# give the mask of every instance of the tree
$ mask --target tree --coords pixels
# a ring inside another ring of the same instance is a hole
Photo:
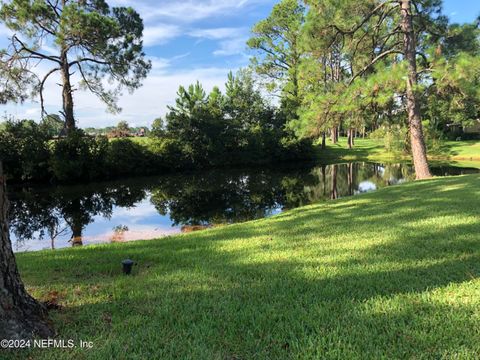
[[[152,124],[150,132],[150,136],[154,137],[159,138],[163,137],[165,134],[165,122],[163,118],[161,117],[157,117],[152,123]]]
[[[49,178],[49,170],[48,166],[49,152],[49,137],[43,126],[36,123],[32,120],[22,120],[18,121],[12,120],[8,120],[5,124],[5,129],[0,132],[0,158],[3,162],[8,178],[17,182],[19,181],[44,180]]]
[[[421,71],[427,72],[429,67],[428,57],[425,50],[434,43],[439,41],[446,22],[444,17],[438,15],[440,11],[440,1],[436,0],[394,0],[390,1],[372,0],[363,2],[351,1],[335,2],[328,0],[314,0],[306,2],[318,16],[316,18],[326,17],[318,28],[317,34],[327,39],[325,50],[340,51],[339,61],[340,71],[344,76],[339,86],[335,87],[336,93],[327,94],[327,113],[334,111],[347,116],[353,110],[342,103],[346,97],[341,94],[349,94],[348,89],[353,84],[374,74],[377,66],[383,64],[392,68],[403,60],[406,64],[406,72],[405,107],[407,111],[411,148],[417,179],[430,178],[421,118],[420,99],[418,92],[419,84],[418,78]],[[417,72],[417,55],[420,55],[422,70]],[[356,106],[355,113],[360,108]]]
[[[218,142],[221,141],[221,127],[222,118],[218,111],[212,111],[215,105],[211,98],[220,96],[218,88],[213,90],[211,96],[208,97],[200,82],[191,85],[187,88],[180,86],[177,95],[175,106],[168,106],[169,111],[166,116],[166,134],[180,143],[182,148],[183,155],[190,164],[197,165],[205,165],[212,161],[216,154],[218,156]]]
[[[24,100],[29,89],[40,98],[42,116],[47,115],[44,104],[44,88],[47,81],[53,74],[60,74],[62,91],[63,115],[67,132],[71,132],[75,127],[73,94],[75,90],[74,81],[78,80],[80,87],[93,93],[113,112],[121,111],[116,102],[123,88],[132,91],[140,87],[152,64],[145,59],[142,42],[143,22],[139,15],[130,7],[111,7],[103,0],[90,0],[82,1],[60,0],[53,1],[45,0],[28,1],[24,0],[13,0],[0,6],[0,17],[7,27],[15,33],[11,36],[9,48],[0,52],[0,73],[8,75],[6,82],[2,84],[0,100]],[[48,63],[48,68],[45,73],[39,75],[34,72],[37,63]],[[49,45],[55,49],[56,54],[45,51],[42,45]],[[104,78],[114,85],[111,89],[104,86]]]
[[[251,70],[247,69],[240,69],[236,75],[229,73],[227,81],[225,85],[226,91],[223,107],[227,121],[225,146],[228,152],[236,153],[247,158],[259,158],[267,156],[270,151],[279,146],[280,139],[283,134],[284,122],[280,121],[275,115],[273,108],[266,102],[261,93],[256,87]]]
[[[257,23],[252,30],[254,36],[248,40],[247,45],[252,49],[257,51],[259,56],[252,58],[253,64],[258,74],[265,77],[270,80],[269,89],[274,90],[279,86],[281,93],[281,103],[283,111],[286,112],[287,120],[296,119],[298,107],[300,103],[298,83],[299,69],[301,55],[300,46],[300,40],[301,28],[304,21],[305,11],[304,6],[300,4],[298,0],[283,0],[275,5],[270,15],[265,19]]]
[[[6,192],[6,182],[3,173],[2,163],[0,160],[0,273],[0,338],[5,339],[28,339],[35,335],[45,337],[52,336],[53,332],[46,319],[46,308],[27,293],[21,280],[17,267],[10,240],[7,213],[8,204]]]
[[[119,121],[119,122],[116,127],[116,132],[119,137],[124,137],[128,136],[130,132],[130,128],[128,122],[126,121]]]
[[[412,19],[411,0],[401,0],[401,27],[404,37],[403,54],[408,64],[408,73],[406,93],[409,125],[411,141],[411,148],[415,170],[416,178],[423,179],[431,177],[431,175],[428,164],[426,149],[423,132],[419,101],[416,94],[417,78],[416,42]]]
[[[46,133],[50,138],[52,138],[61,134],[61,133],[64,128],[64,123],[61,119],[59,115],[54,114],[50,114],[43,118],[40,124],[40,126]]]

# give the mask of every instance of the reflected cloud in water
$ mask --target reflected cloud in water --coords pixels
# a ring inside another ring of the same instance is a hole
[[[137,179],[66,187],[34,188],[11,188],[9,196],[11,201],[10,217],[12,242],[16,251],[30,251],[102,243],[131,241],[142,239],[147,240],[184,232],[196,231],[215,226],[240,222],[271,216],[286,210],[316,202],[353,195],[412,180],[414,175],[411,166],[404,164],[349,163],[328,165],[306,165],[288,168],[237,170],[213,170],[208,172]],[[479,170],[445,167],[432,168],[435,175],[471,173]]]

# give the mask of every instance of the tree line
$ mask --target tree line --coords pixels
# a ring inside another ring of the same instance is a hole
[[[38,123],[32,120],[7,120],[0,129],[0,153],[8,178],[17,182],[38,182],[71,183],[131,176],[150,175],[182,170],[244,165],[254,165],[313,158],[312,143],[310,139],[298,139],[286,125],[287,120],[283,112],[271,105],[256,87],[250,70],[244,69],[234,75],[230,73],[227,80],[225,95],[216,86],[208,95],[199,82],[186,88],[180,86],[175,104],[170,106],[165,118],[156,118],[149,132],[147,142],[121,136],[117,139],[110,139],[105,135],[90,136],[80,129],[71,130],[64,137],[57,137],[62,122],[58,117],[50,116]],[[121,122],[111,133],[129,134],[131,130],[126,122]]]
[[[404,150],[412,154],[418,179],[430,176],[426,155],[425,138],[437,138],[456,133],[451,130],[470,125],[480,117],[480,41],[479,20],[465,24],[452,24],[442,13],[441,0],[377,0],[357,1],[307,0],[303,2],[295,0],[282,0],[273,9],[269,16],[254,26],[253,35],[247,44],[258,53],[252,61],[256,71],[265,78],[269,89],[278,93],[281,99],[281,105],[290,116],[290,124],[299,136],[321,139],[324,148],[326,135],[330,135],[332,142],[336,143],[340,130],[347,135],[349,147],[353,146],[354,132],[390,131],[399,127],[407,130],[394,135],[404,134]]]

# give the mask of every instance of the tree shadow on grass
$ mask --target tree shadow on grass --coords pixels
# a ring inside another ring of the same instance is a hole
[[[53,315],[61,338],[90,339],[97,345],[93,353],[80,349],[36,351],[33,358],[227,358],[231,359],[272,358],[432,358],[462,356],[468,358],[480,353],[479,287],[480,263],[480,222],[471,220],[479,215],[477,206],[480,195],[475,189],[479,176],[421,182],[417,188],[410,184],[355,198],[296,210],[270,219],[151,242],[142,242],[65,251],[21,255],[22,273],[30,286],[39,294],[54,288],[65,291],[64,299],[65,309]],[[119,274],[119,261],[127,255],[139,262],[132,278]],[[41,260],[43,274],[35,276]],[[56,280],[45,280],[60,271]]]

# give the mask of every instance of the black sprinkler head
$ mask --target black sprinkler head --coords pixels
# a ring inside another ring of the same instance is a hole
[[[134,261],[133,261],[129,259],[122,260],[123,272],[127,275],[131,274],[132,266],[134,265]]]

